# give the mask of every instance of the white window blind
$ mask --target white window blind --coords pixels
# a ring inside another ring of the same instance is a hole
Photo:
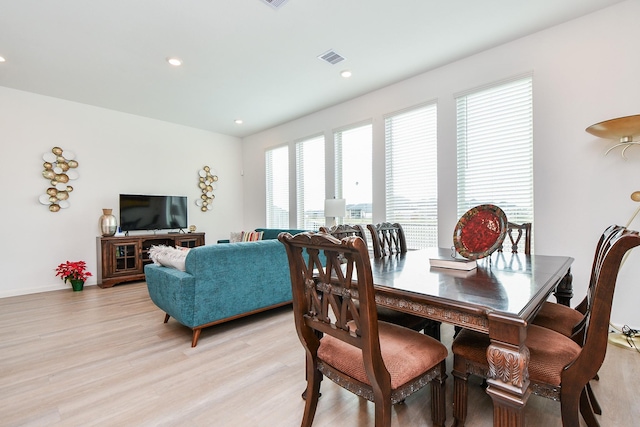
[[[409,249],[437,246],[437,105],[433,103],[392,115],[385,118],[386,191],[386,221],[400,223],[405,232]]]
[[[372,222],[372,124],[368,124],[340,130],[334,132],[335,160],[335,194],[337,198],[344,198],[346,202],[346,216],[343,222],[350,224],[367,224]]]
[[[281,147],[267,150],[265,154],[266,188],[266,226],[270,228],[289,228],[289,163],[288,146]]]
[[[480,204],[495,204],[505,212],[509,221],[517,223],[533,222],[533,122],[532,77],[528,75],[514,80],[457,97],[457,208],[459,217],[469,209]]]
[[[297,228],[316,231],[325,224],[324,211],[325,189],[325,161],[324,136],[316,137],[296,142],[296,170],[297,208]]]

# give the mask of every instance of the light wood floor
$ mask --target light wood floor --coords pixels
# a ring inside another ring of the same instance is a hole
[[[294,330],[291,308],[286,307],[204,330],[196,348],[190,348],[191,331],[172,320],[163,325],[164,314],[152,304],[143,282],[101,289],[91,285],[82,292],[58,291],[0,299],[0,426],[248,426],[283,427],[300,425],[303,406],[300,395],[305,386],[303,351]],[[598,381],[592,385],[606,412],[599,418],[602,427],[639,425],[640,411],[637,401],[640,353],[611,345]],[[314,426],[373,426],[373,405],[324,380]],[[429,394],[428,387],[408,398],[406,404],[394,406],[393,426],[430,426]],[[527,425],[560,426],[559,403],[532,395],[527,408]],[[492,425],[492,403],[477,380],[470,387],[469,427]],[[453,328],[443,326],[444,343],[449,346]],[[447,383],[450,403],[453,381],[450,376]],[[447,426],[453,421],[449,402]]]

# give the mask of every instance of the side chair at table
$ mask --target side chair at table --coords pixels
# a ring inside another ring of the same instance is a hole
[[[367,227],[370,233],[373,247],[374,258],[381,258],[406,253],[407,249],[406,237],[402,226],[398,223],[391,223],[385,222],[377,224],[368,224]],[[424,331],[424,333],[438,340],[441,340],[440,330],[441,322],[402,312],[384,307],[379,307],[378,312],[379,319],[385,321],[401,325],[417,331]]]
[[[532,224],[528,223],[516,224],[518,223],[508,222],[507,225],[506,236],[511,244],[511,253],[518,253],[521,240],[523,243],[523,252],[527,255],[531,254],[531,244]],[[503,245],[499,250],[501,253],[504,249],[504,242]]]
[[[592,271],[589,284],[586,295],[580,303],[574,308],[549,301],[545,302],[533,320],[533,324],[552,330],[572,339],[579,345],[583,345],[584,341],[584,328],[592,307],[594,288],[596,281],[595,272]],[[620,232],[625,227],[615,225],[611,225],[602,234],[597,245],[594,257],[594,264],[600,255],[601,257],[601,252],[607,248],[610,240]],[[587,397],[593,410],[597,415],[602,415],[602,409],[597,400],[589,383],[586,385]],[[595,374],[594,379],[599,379],[599,375]]]
[[[488,357],[501,357],[492,351],[488,335],[464,329],[453,341],[454,365],[452,373],[454,377],[454,426],[463,427],[467,412],[467,379],[470,374],[488,376],[508,383],[513,387],[528,387],[534,394],[560,401],[563,427],[576,427],[580,426],[579,413],[589,427],[599,426],[588,398],[587,385],[599,370],[605,357],[612,302],[619,268],[626,252],[640,244],[640,234],[620,227],[601,243],[596,254],[592,269],[593,286],[591,296],[591,309],[584,326],[582,346],[570,338],[552,330],[535,325],[529,325],[525,343],[529,351],[528,378],[517,376],[517,369],[496,365],[496,372],[489,372]],[[502,418],[508,414],[493,414]]]
[[[340,240],[340,239],[351,236],[358,236],[362,238],[366,242],[366,236],[364,228],[358,224],[351,225],[347,224],[341,224],[336,226],[328,227],[323,226],[319,227],[319,231],[327,233]]]
[[[433,425],[444,426],[446,413],[445,390],[447,348],[431,337],[400,326],[377,320],[372,270],[366,245],[362,237],[352,236],[339,240],[328,234],[307,232],[292,236],[285,232],[277,237],[285,246],[289,261],[293,296],[293,307],[296,330],[305,350],[307,383],[304,413],[301,425],[307,427],[312,425],[319,399],[321,379],[325,376],[347,390],[375,403],[375,427],[390,427],[392,406],[426,385],[431,384],[431,412]]]

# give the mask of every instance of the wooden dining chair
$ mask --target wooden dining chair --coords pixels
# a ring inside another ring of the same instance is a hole
[[[529,351],[529,361],[528,370],[529,388],[534,394],[560,401],[563,427],[579,427],[579,412],[589,427],[594,427],[598,424],[588,400],[586,388],[589,381],[596,375],[602,364],[606,353],[610,315],[616,280],[623,256],[629,249],[640,245],[640,234],[621,228],[612,234],[611,238],[603,242],[595,258],[592,269],[594,284],[591,296],[591,311],[586,320],[583,335],[584,339],[582,347],[572,339],[552,330],[532,324],[527,329],[526,345]],[[452,345],[454,356],[454,426],[460,427],[464,425],[467,412],[467,380],[469,375],[482,373],[486,377],[489,373],[489,366],[487,360],[488,348],[491,343],[488,335],[464,329],[455,339]],[[520,386],[527,378],[511,378],[512,372],[507,368],[492,373],[494,378]]]
[[[518,253],[521,240],[525,254],[527,255],[531,254],[531,245],[532,223],[526,223],[519,224],[511,222],[507,222],[506,236],[511,244],[511,249],[512,253]],[[505,246],[504,244],[498,251],[502,252]]]
[[[398,223],[383,222],[375,225],[373,224],[368,224],[367,227],[370,232],[373,246],[374,258],[380,258],[385,256],[407,252],[406,238],[402,226]]]
[[[385,222],[378,224],[368,224],[367,227],[370,233],[375,258],[380,258],[393,255],[406,253],[407,249],[406,238],[402,226],[398,223],[391,223]],[[424,333],[440,341],[441,322],[402,312],[385,307],[379,307],[378,312],[378,318],[381,320],[401,325],[417,331],[424,331]]]
[[[306,376],[305,407],[301,426],[307,427],[312,425],[318,402],[322,376],[327,377],[345,389],[375,403],[375,427],[390,427],[392,406],[427,384],[431,384],[431,414],[433,425],[444,426],[446,412],[445,391],[447,348],[433,338],[401,326],[378,321],[371,266],[366,244],[362,238],[353,236],[339,240],[325,233],[307,233],[292,236],[288,233],[281,233],[278,238],[285,246],[288,257],[292,284],[294,317],[297,333],[306,353]],[[346,264],[339,260],[344,256]]]
[[[367,240],[365,230],[361,225],[357,224],[350,225],[348,224],[341,224],[330,227],[320,226],[318,231],[327,233],[338,239],[340,239],[351,236],[359,236],[364,240],[366,245]]]
[[[592,306],[592,298],[596,281],[593,270],[592,273],[586,295],[578,305],[574,308],[561,304],[549,301],[546,301],[536,315],[532,322],[535,325],[541,326],[559,333],[574,340],[577,344],[582,345],[584,342],[584,328]],[[594,257],[594,264],[608,244],[610,239],[617,235],[624,227],[615,225],[611,225],[602,234],[597,245]],[[602,409],[597,400],[589,383],[586,385],[587,397],[594,413],[599,415],[602,414]],[[596,374],[593,379],[599,379],[598,374]]]

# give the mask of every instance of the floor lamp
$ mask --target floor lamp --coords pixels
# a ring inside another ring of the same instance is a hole
[[[605,155],[617,147],[622,147],[621,154],[624,159],[627,159],[625,155],[626,150],[633,145],[640,145],[640,141],[633,141],[634,137],[640,136],[640,115],[634,115],[609,120],[595,124],[587,128],[586,131],[595,136],[607,139],[615,139],[619,141],[617,144],[609,148],[605,153]],[[609,333],[609,342],[616,345],[627,348],[635,349],[640,352],[638,345],[640,344],[640,333],[626,326],[621,329],[611,324],[609,325],[619,333]],[[628,220],[625,227],[628,228],[640,211],[640,205]],[[634,191],[631,195],[631,199],[635,202],[640,202],[640,191]],[[629,253],[628,251],[621,260],[620,269],[624,265]]]

